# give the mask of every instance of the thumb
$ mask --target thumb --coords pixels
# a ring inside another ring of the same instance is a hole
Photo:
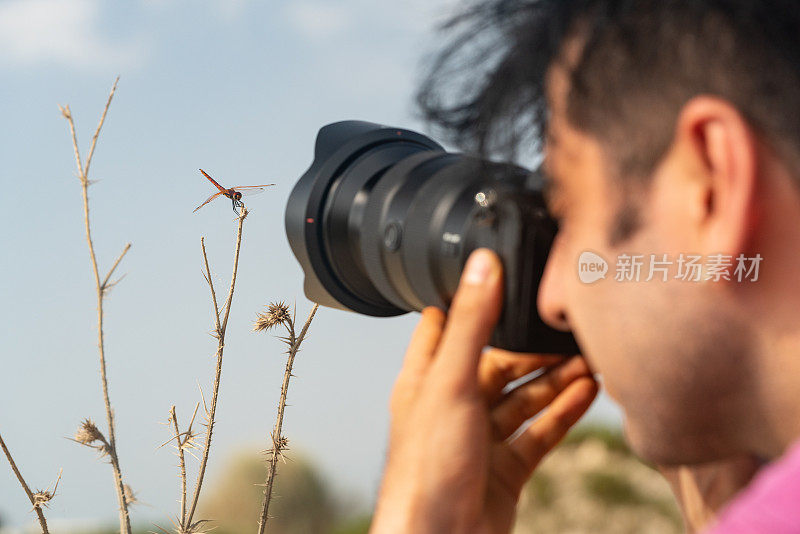
[[[500,258],[490,249],[482,248],[474,251],[470,256],[463,271],[457,291],[450,307],[444,331],[431,372],[441,372],[453,379],[466,385],[476,383],[478,364],[482,350],[488,342],[501,311],[503,295],[502,264]]]

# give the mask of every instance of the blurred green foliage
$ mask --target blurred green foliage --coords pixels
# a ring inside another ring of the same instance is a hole
[[[569,432],[562,442],[562,446],[573,446],[581,443],[589,439],[601,441],[605,445],[608,450],[618,452],[625,454],[631,454],[630,449],[625,441],[621,428],[595,424],[583,424],[575,427]]]
[[[682,519],[669,487],[659,473],[640,461],[630,452],[620,429],[596,425],[581,425],[572,430],[559,446],[545,457],[525,487],[519,506],[513,534],[549,533],[677,534],[683,531]],[[364,509],[338,493],[310,462],[293,450],[279,463],[267,529],[268,534],[368,534],[371,518]],[[263,454],[248,452],[236,455],[226,462],[222,475],[209,481],[197,518],[210,519],[214,534],[249,534],[256,531],[268,465]],[[154,531],[153,525],[140,524],[137,534]],[[111,534],[117,530],[110,524],[108,529],[84,534]],[[165,518],[159,525],[171,531],[169,520]]]
[[[528,483],[529,497],[544,506],[549,506],[553,501],[555,497],[555,484],[551,476],[543,472],[536,471],[533,475]]]
[[[638,505],[648,501],[637,490],[629,480],[618,474],[612,472],[602,471],[592,471],[582,474],[582,480],[585,491],[594,496],[599,500],[609,505]]]
[[[371,515],[366,515],[351,519],[351,520],[343,522],[332,530],[332,534],[368,534],[371,523]]]
[[[559,445],[544,458],[525,487],[517,511],[517,518],[513,534],[529,534],[545,532],[549,534],[567,533],[618,534],[677,534],[683,531],[682,518],[668,484],[659,473],[638,459],[629,449],[619,428],[596,425],[580,425],[572,430]]]
[[[366,534],[369,526],[369,517],[354,516],[341,501],[311,463],[296,453],[290,453],[284,461],[279,461],[269,512],[270,518],[267,523],[266,532],[284,534]],[[212,520],[215,534],[235,534],[255,532],[260,513],[267,470],[267,464],[264,455],[245,453],[237,456],[230,460],[223,476],[209,485],[209,492],[201,502],[200,517]]]

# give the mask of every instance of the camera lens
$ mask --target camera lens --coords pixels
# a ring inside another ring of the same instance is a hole
[[[296,185],[289,198],[285,218],[288,240],[305,273],[305,293],[310,299],[323,305],[374,316],[393,316],[435,305],[446,310],[455,292],[468,253],[479,247],[493,248],[504,262],[505,306],[491,343],[505,349],[557,353],[578,352],[571,335],[548,328],[535,312],[538,284],[556,227],[545,212],[538,176],[517,166],[490,162],[462,154],[447,153],[440,145],[419,133],[358,121],[344,121],[323,127],[317,137],[314,162]]]

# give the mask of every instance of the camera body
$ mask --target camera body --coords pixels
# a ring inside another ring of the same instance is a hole
[[[539,284],[557,227],[547,213],[542,195],[541,175],[510,164],[489,162],[472,156],[449,153],[433,140],[416,132],[359,121],[345,121],[323,126],[317,137],[313,163],[296,184],[290,196],[285,215],[287,238],[305,274],[304,290],[308,298],[322,305],[373,316],[389,317],[423,309],[431,305],[447,310],[455,292],[467,257],[475,248],[486,247],[497,252],[504,266],[504,298],[501,316],[490,341],[493,346],[518,352],[573,354],[580,352],[572,336],[544,325],[535,308]]]

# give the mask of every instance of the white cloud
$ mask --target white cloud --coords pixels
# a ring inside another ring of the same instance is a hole
[[[287,6],[287,13],[290,21],[297,30],[307,37],[314,39],[325,39],[341,33],[351,25],[353,18],[350,9],[343,3],[334,3],[319,1],[312,2],[308,1],[294,1]]]
[[[142,57],[143,50],[135,44],[120,44],[108,42],[98,34],[100,22],[100,3],[96,0],[7,0],[0,3],[0,64],[27,65],[41,63],[54,63],[74,67],[91,68],[128,66]]]

